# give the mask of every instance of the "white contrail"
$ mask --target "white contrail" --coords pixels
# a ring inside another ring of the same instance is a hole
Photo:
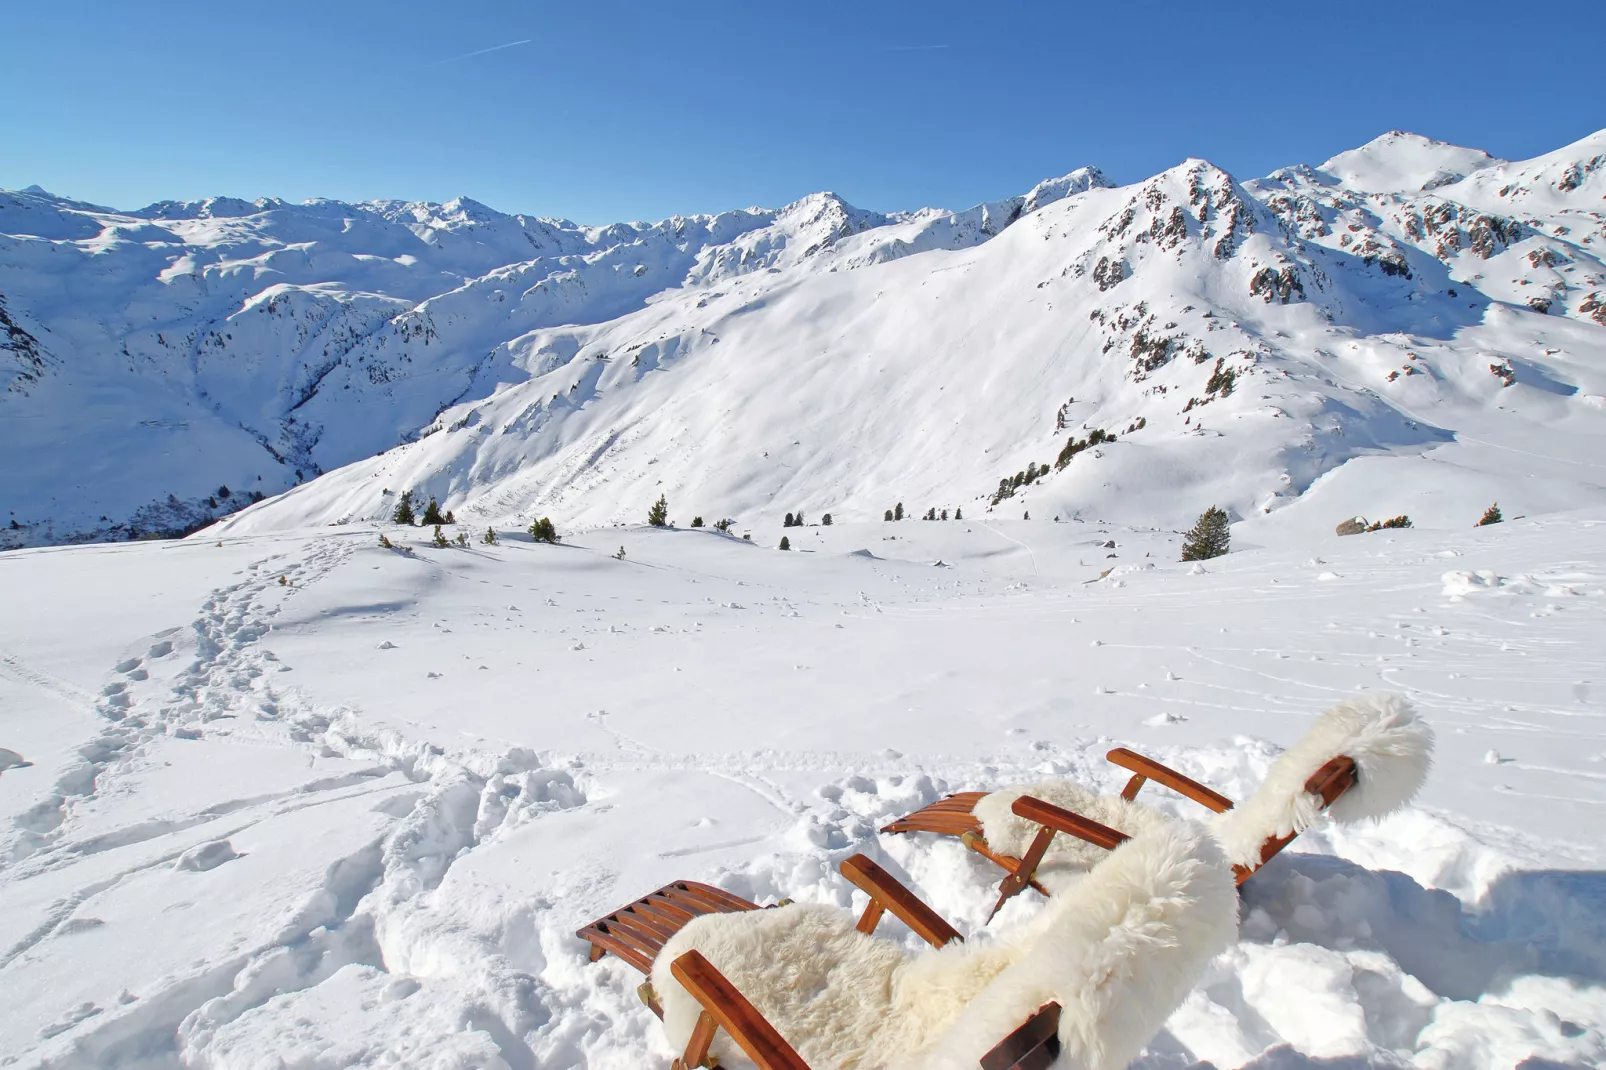
[[[459,55],[440,59],[423,65],[423,68],[433,67],[505,49],[532,43],[533,39],[524,39],[482,49]]]

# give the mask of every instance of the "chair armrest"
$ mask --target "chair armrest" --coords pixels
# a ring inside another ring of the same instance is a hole
[[[1108,752],[1107,759],[1114,764],[1130,770],[1136,774],[1122,793],[1123,798],[1132,800],[1145,780],[1153,780],[1218,813],[1231,809],[1234,804],[1230,799],[1178,772],[1154,760],[1125,748],[1117,748]]]
[[[1057,1032],[1062,1008],[1058,1002],[1049,1002],[1041,1007],[1021,1026],[1012,1032],[980,1059],[981,1070],[1041,1070],[1051,1065],[1058,1056],[1061,1048]]]
[[[871,902],[860,922],[860,931],[872,932],[883,910],[889,910],[912,930],[935,947],[942,947],[952,941],[964,938],[938,914],[895,878],[861,852],[842,862],[839,868],[844,877],[869,895]]]
[[[671,962],[671,974],[699,1003],[718,1026],[724,1028],[761,1070],[810,1070],[796,1051],[723,974],[698,952],[693,949]]]
[[[1067,810],[1031,796],[1022,796],[1013,802],[1012,809],[1015,814],[1046,828],[1071,835],[1108,850],[1112,850],[1130,838],[1127,834]]]

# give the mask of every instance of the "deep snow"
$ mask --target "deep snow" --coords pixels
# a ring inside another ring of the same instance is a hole
[[[1606,1061],[1606,733],[1601,726],[1606,512],[1595,509],[1463,530],[1285,537],[1277,528],[1202,566],[1178,564],[1175,534],[1045,519],[841,524],[790,530],[756,529],[752,541],[688,529],[602,528],[544,547],[510,531],[499,545],[435,550],[418,530],[383,529],[414,553],[381,549],[369,524],[253,536],[15,551],[0,557],[0,581],[17,607],[0,625],[0,744],[31,764],[1,771],[0,1059],[17,1066],[643,1066],[670,1058],[657,1022],[633,995],[639,976],[616,959],[589,965],[576,927],[671,878],[705,879],[755,899],[852,903],[834,863],[861,849],[891,868],[967,934],[981,931],[997,876],[952,840],[875,834],[885,820],[951,791],[1065,774],[1111,790],[1124,780],[1101,756],[1117,743],[1148,751],[1240,799],[1318,712],[1360,688],[1408,693],[1439,731],[1436,765],[1416,806],[1376,827],[1312,830],[1247,885],[1242,934],[1139,1062],[1146,1067],[1341,1065],[1487,1069]],[[991,923],[1001,932],[1042,907],[1028,892]]]

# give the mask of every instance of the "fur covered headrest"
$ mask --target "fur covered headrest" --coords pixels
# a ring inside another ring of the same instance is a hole
[[[1424,782],[1431,764],[1433,732],[1402,695],[1384,692],[1368,692],[1343,701],[1320,716],[1300,741],[1278,758],[1254,796],[1215,819],[1216,830],[1233,862],[1250,866],[1258,865],[1261,845],[1270,837],[1302,832],[1320,815],[1320,800],[1304,791],[1307,780],[1336,756],[1349,756],[1357,765],[1357,782],[1327,809],[1333,819],[1346,824],[1385,817],[1411,802]]]

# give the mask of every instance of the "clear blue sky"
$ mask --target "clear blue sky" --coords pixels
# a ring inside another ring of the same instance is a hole
[[[30,185],[122,208],[202,195],[446,199],[462,193],[501,209],[598,223],[784,202],[827,188],[866,208],[959,207],[1024,191],[1038,180],[1092,162],[1119,181],[1135,181],[1193,155],[1206,157],[1246,179],[1296,161],[1314,163],[1396,126],[1514,158],[1540,154],[1606,125],[1606,41],[1601,2],[1535,5],[1483,2],[1167,3],[1063,2],[583,0],[563,2],[360,0],[149,0],[94,3],[56,0],[5,5],[0,83],[0,187]]]

